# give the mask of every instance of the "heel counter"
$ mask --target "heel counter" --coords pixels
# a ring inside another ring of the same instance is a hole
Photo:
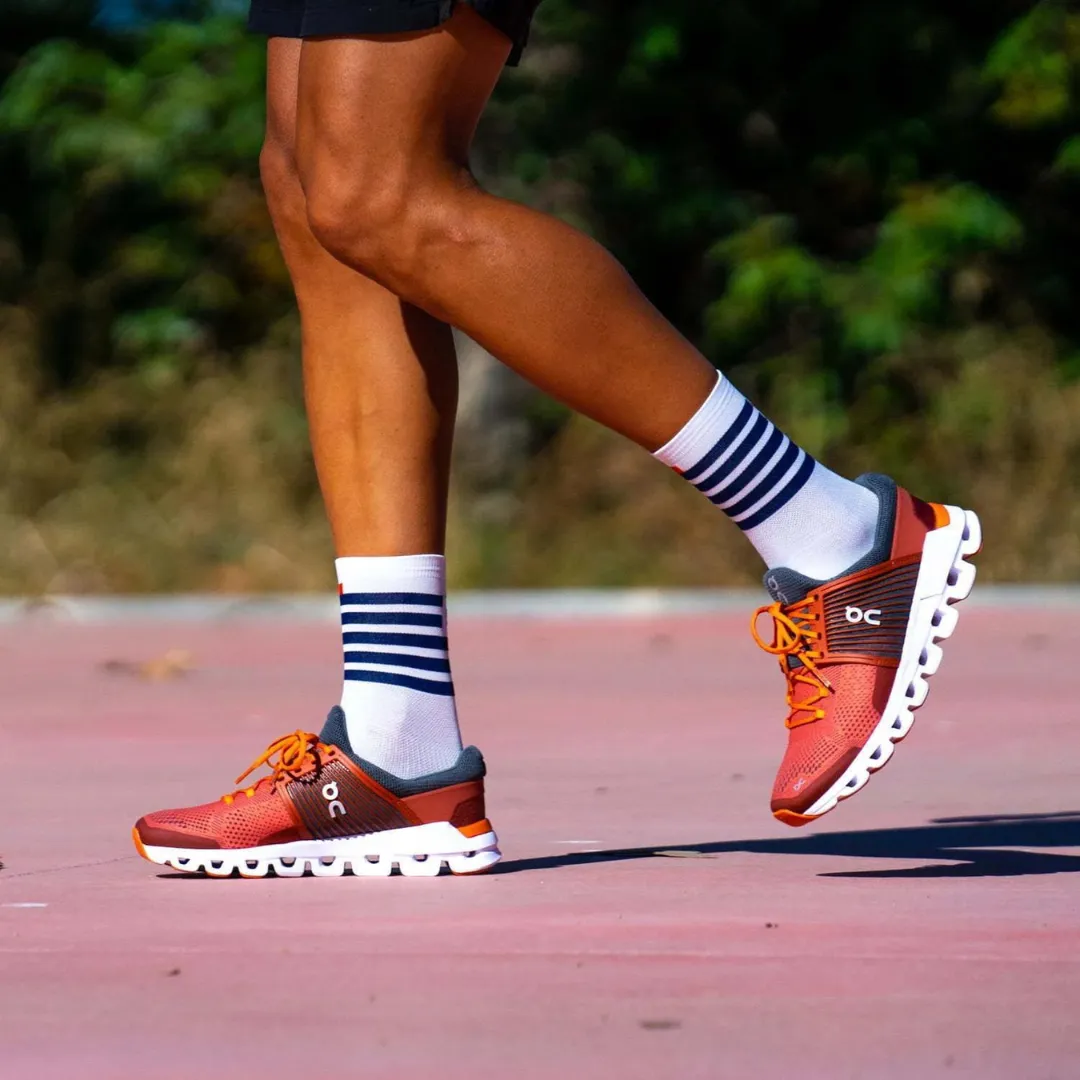
[[[902,488],[898,488],[896,514],[891,558],[895,560],[921,552],[925,538],[928,533],[949,523],[949,516],[944,507],[918,499]]]
[[[446,821],[458,828],[470,826],[486,819],[486,806],[483,780],[475,780],[407,798],[403,802],[419,820],[421,824]]]

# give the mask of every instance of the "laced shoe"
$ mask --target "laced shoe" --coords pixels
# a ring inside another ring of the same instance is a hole
[[[444,864],[456,875],[489,870],[500,858],[497,837],[485,815],[483,757],[475,747],[465,748],[453,768],[409,781],[393,776],[355,756],[349,743],[342,709],[334,707],[320,735],[299,731],[275,741],[235,783],[239,783],[265,764],[271,773],[215,802],[183,809],[160,811],[139,819],[133,830],[134,845],[145,859],[180,870],[218,876],[338,877],[348,872],[360,876],[389,876],[396,868],[406,876],[437,876]]]
[[[895,745],[907,735],[928,691],[928,678],[937,671],[943,655],[939,643],[953,635],[959,614],[954,605],[970,595],[976,570],[968,560],[981,546],[980,523],[972,511],[917,500],[887,477],[870,474],[856,481],[878,494],[881,510],[875,542],[869,554],[841,575],[827,582],[814,581],[784,567],[768,571],[764,582],[774,602],[756,611],[751,629],[760,647],[778,657],[787,686],[789,742],[773,788],[771,805],[774,816],[793,827],[803,825],[823,815],[861,789],[892,756]],[[760,617],[772,618],[772,641],[759,636]]]

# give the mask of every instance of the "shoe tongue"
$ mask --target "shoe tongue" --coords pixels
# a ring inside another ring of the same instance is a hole
[[[343,709],[339,706],[334,706],[329,712],[319,737],[321,743],[338,747],[352,757],[353,751],[347,735],[346,720]]]
[[[822,583],[788,568],[780,567],[768,571],[763,579],[765,587],[774,601],[778,601],[786,606],[802,601],[815,588],[819,587]]]
[[[771,597],[786,607],[805,599],[808,594],[822,583],[788,568],[781,567],[768,571],[764,578],[764,584]],[[784,658],[785,665],[789,670],[800,668],[804,666],[797,656],[789,655]]]

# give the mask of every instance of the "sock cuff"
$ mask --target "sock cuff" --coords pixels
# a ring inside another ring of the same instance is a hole
[[[697,411],[671,440],[652,454],[655,458],[679,472],[687,471],[708,454],[716,441],[716,433],[729,427],[735,420],[746,399],[722,373],[718,373],[718,379],[713,389]]]
[[[365,557],[342,557],[335,560],[338,583],[345,592],[396,591],[417,591],[446,595],[446,558],[438,553],[421,555]]]

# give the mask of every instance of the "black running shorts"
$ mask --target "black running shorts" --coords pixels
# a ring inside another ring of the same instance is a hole
[[[456,0],[251,0],[249,26],[252,31],[270,36],[301,38],[320,36],[375,35],[429,30],[440,25],[450,17]],[[514,43],[509,63],[517,64],[527,39],[530,24],[539,0],[464,0]]]

